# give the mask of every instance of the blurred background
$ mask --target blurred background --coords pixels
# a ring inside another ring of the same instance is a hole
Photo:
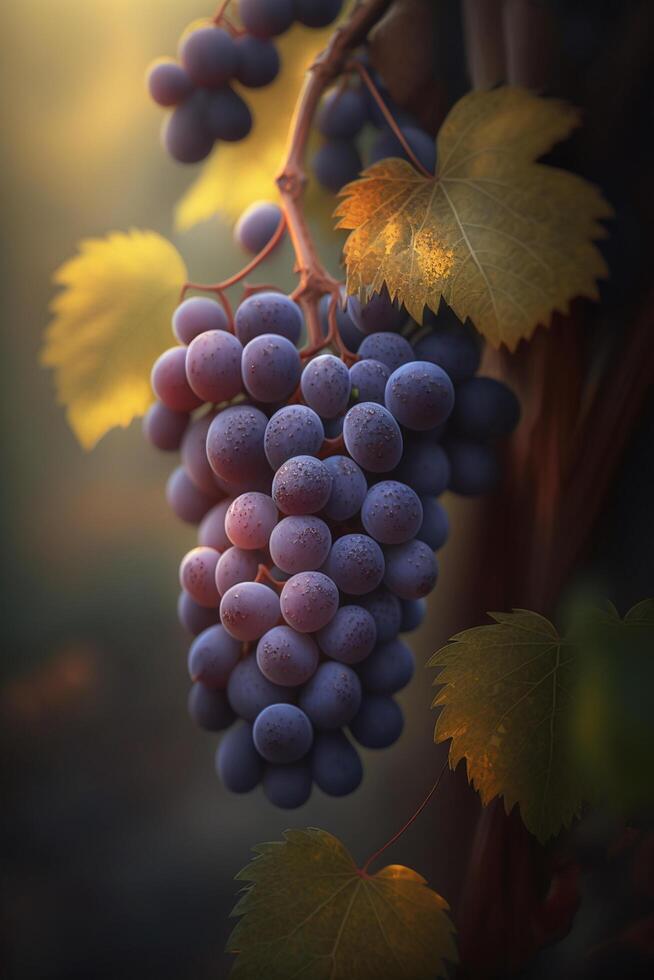
[[[3,638],[0,680],[0,732],[2,748],[0,975],[11,980],[148,977],[199,980],[226,976],[230,960],[223,952],[235,893],[234,874],[249,860],[251,844],[279,837],[287,826],[320,826],[339,836],[359,861],[398,828],[427,790],[445,757],[432,743],[431,676],[423,669],[401,699],[407,714],[407,728],[396,748],[366,755],[365,785],[351,797],[334,801],[317,792],[305,807],[290,815],[270,806],[259,791],[241,798],[223,791],[213,771],[214,738],[195,729],[187,717],[186,639],[175,615],[178,559],[194,542],[193,530],[176,523],[164,501],[164,485],[171,464],[143,443],[139,424],[110,432],[90,455],[79,448],[54,397],[52,379],[37,363],[55,267],[75,252],[77,240],[131,227],[155,229],[175,241],[194,279],[212,281],[242,266],[243,258],[232,244],[230,226],[215,218],[180,236],[172,228],[172,207],[193,178],[169,161],[159,147],[160,113],[147,102],[143,69],[154,57],[172,52],[187,22],[211,11],[191,0],[5,0],[2,72],[4,152],[3,157],[3,436]],[[592,572],[621,609],[654,591],[651,580],[651,502],[646,483],[652,440],[651,412],[640,433],[598,537]],[[478,804],[459,772],[388,858],[416,867],[450,901],[455,902]],[[413,646],[420,665],[454,631],[471,624],[466,586],[479,561],[474,538],[481,514],[475,502],[448,501],[454,529],[442,556],[441,581]],[[266,278],[291,285],[289,252],[281,251],[266,269]],[[606,43],[613,22],[605,20],[599,43],[580,20],[578,44]]]

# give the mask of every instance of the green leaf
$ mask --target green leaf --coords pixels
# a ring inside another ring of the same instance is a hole
[[[582,786],[573,751],[572,712],[577,674],[576,650],[567,639],[562,639],[550,621],[533,612],[518,610],[506,614],[490,614],[495,623],[462,631],[432,657],[429,664],[442,669],[434,683],[443,686],[432,704],[441,708],[435,731],[435,742],[451,739],[450,762],[452,768],[465,758],[469,779],[479,791],[484,804],[501,794],[508,812],[517,803],[526,827],[543,842],[570,823],[579,812],[582,801]]]
[[[371,876],[362,874],[341,842],[324,830],[310,829],[285,831],[285,840],[255,846],[257,856],[236,878],[249,883],[232,913],[242,917],[229,938],[227,950],[239,954],[231,974],[234,980],[287,980],[294,977],[310,980],[383,980],[390,977],[430,980],[445,976],[445,960],[456,962],[457,956],[447,904],[437,893],[427,887],[424,878],[410,869],[394,864]]]

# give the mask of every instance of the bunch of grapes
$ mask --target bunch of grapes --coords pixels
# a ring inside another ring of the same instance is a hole
[[[351,793],[362,780],[362,764],[352,740],[369,749],[389,747],[403,731],[403,713],[393,696],[409,682],[414,670],[413,654],[399,636],[416,628],[424,618],[426,597],[439,576],[436,553],[448,536],[448,518],[438,497],[448,488],[473,494],[491,491],[499,476],[492,443],[514,427],[519,412],[515,396],[501,383],[476,376],[481,351],[466,327],[441,315],[421,331],[383,292],[363,306],[353,297],[336,311],[339,335],[355,354],[346,357],[301,346],[306,332],[301,308],[286,295],[268,291],[251,294],[240,303],[231,323],[219,302],[199,296],[184,300],[175,313],[172,327],[179,345],[165,351],[153,366],[152,383],[157,400],[145,418],[145,434],[160,450],[181,450],[182,465],[170,476],[166,496],[180,519],[198,525],[198,545],[181,561],[179,614],[182,624],[196,637],[189,651],[190,715],[201,728],[225,732],[217,752],[217,769],[226,788],[245,793],[261,782],[268,800],[281,807],[297,807],[308,799],[313,783],[330,795]],[[326,335],[329,296],[320,305]],[[421,334],[414,347],[406,337]]]
[[[326,26],[338,17],[343,0],[239,0],[239,13],[244,29],[235,29],[225,20],[194,29],[183,36],[179,48],[179,60],[163,59],[156,62],[148,71],[148,87],[152,98],[159,105],[173,110],[165,121],[162,136],[164,146],[174,159],[183,163],[196,163],[206,158],[217,141],[238,142],[249,134],[253,123],[251,111],[242,95],[233,87],[234,83],[247,89],[267,86],[277,77],[280,67],[279,55],[271,38],[282,34],[296,21],[313,28]]]

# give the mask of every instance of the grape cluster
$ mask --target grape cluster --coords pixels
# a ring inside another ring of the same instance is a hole
[[[336,311],[339,334],[359,356],[350,367],[334,353],[299,353],[306,329],[300,307],[284,294],[266,291],[247,296],[238,306],[232,325],[219,302],[197,296],[183,301],[172,318],[177,345],[163,353],[152,368],[152,384],[157,400],[143,422],[147,438],[161,450],[181,450],[182,465],[170,476],[166,496],[180,519],[198,525],[198,545],[181,561],[179,613],[182,624],[196,637],[189,651],[190,715],[201,728],[225,732],[215,762],[225,787],[243,793],[261,783],[268,800],[281,807],[296,807],[308,798],[313,783],[330,795],[351,793],[362,780],[362,763],[350,737],[366,748],[384,748],[400,737],[403,713],[393,696],[409,682],[414,670],[413,654],[399,636],[416,628],[425,616],[425,599],[439,576],[436,553],[448,536],[448,519],[439,497],[448,487],[462,493],[489,492],[498,477],[492,443],[514,427],[519,413],[516,398],[502,383],[476,376],[480,353],[476,339],[457,321],[434,316],[414,346],[407,337],[421,334],[384,292],[362,306],[354,297]],[[326,334],[329,297],[319,306]]]
[[[239,0],[239,13],[244,29],[239,31],[214,23],[194,29],[183,36],[179,46],[179,60],[159,59],[148,71],[147,82],[150,95],[159,106],[173,109],[163,124],[162,138],[165,148],[174,159],[183,163],[196,163],[206,158],[217,141],[235,142],[244,139],[252,128],[252,114],[247,103],[234,85],[255,89],[267,86],[277,77],[280,67],[279,55],[271,38],[282,34],[296,21],[313,28],[326,26],[338,17],[343,0]]]

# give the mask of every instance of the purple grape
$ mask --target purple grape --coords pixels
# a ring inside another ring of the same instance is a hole
[[[326,731],[315,734],[311,760],[312,774],[317,786],[328,795],[339,797],[354,792],[361,783],[363,776],[363,767],[358,753],[345,734],[340,731]]]
[[[183,628],[188,632],[196,636],[219,622],[218,608],[210,609],[200,606],[186,593],[182,591],[179,596],[177,607],[178,618]]]
[[[279,73],[280,65],[280,59],[274,44],[268,40],[245,34],[235,40],[239,60],[235,75],[236,80],[246,87],[255,88],[265,87],[273,82]]]
[[[367,693],[378,694],[394,694],[406,686],[413,676],[415,669],[414,657],[408,646],[399,639],[395,639],[385,644],[378,645],[368,658],[356,668],[363,688]]]
[[[367,101],[364,91],[359,87],[350,87],[346,88],[336,87],[326,93],[319,108],[316,118],[316,126],[324,137],[334,139],[352,139],[358,134],[368,118]]]
[[[161,354],[154,363],[151,374],[151,385],[156,396],[166,407],[173,411],[185,413],[191,412],[202,404],[202,400],[190,388],[186,375],[186,348],[181,346],[168,349]]]
[[[348,534],[338,539],[333,545],[325,566],[325,572],[336,584],[341,591],[351,595],[363,595],[373,591],[379,586],[384,576],[384,556],[377,542],[366,534]]]
[[[273,683],[288,687],[296,687],[305,684],[316,670],[319,660],[319,652],[315,641],[306,634],[301,634],[285,625],[275,627],[269,631],[259,640],[256,653],[257,663],[264,676]]]
[[[228,498],[221,501],[212,508],[203,519],[198,530],[198,544],[210,547],[222,553],[232,546],[225,532],[225,516],[232,499]]]
[[[299,573],[291,577],[284,585],[280,599],[281,612],[288,625],[302,633],[315,632],[327,624],[335,616],[339,603],[338,590],[334,582],[323,573],[312,571]]]
[[[216,609],[220,600],[215,581],[216,566],[220,557],[220,553],[208,547],[196,547],[185,555],[180,565],[179,578],[181,587],[200,605]]]
[[[245,388],[252,397],[261,403],[273,403],[283,401],[293,393],[300,379],[301,371],[301,363],[299,353],[293,344],[283,336],[272,334],[262,334],[249,341],[243,350],[242,365],[242,375]]]
[[[197,726],[209,731],[220,731],[229,727],[235,719],[234,713],[230,706],[226,695],[223,691],[210,688],[200,682],[195,682],[190,689],[188,701],[188,709],[191,719]]]
[[[386,365],[377,360],[369,358],[356,362],[349,370],[353,397],[359,402],[372,402],[384,405],[384,398],[386,383],[390,375],[390,370]]]
[[[227,697],[234,712],[239,716],[247,721],[253,722],[260,712],[270,705],[280,703],[289,703],[293,698],[292,690],[273,684],[265,678],[259,669],[254,654],[249,654],[241,659],[231,672],[227,687]]]
[[[267,586],[257,582],[245,582],[230,588],[223,596],[220,603],[220,620],[229,633],[237,639],[244,641],[250,641],[258,639],[278,622],[280,615],[280,603],[276,592]]]
[[[385,553],[386,565],[384,579],[384,585],[401,599],[414,599],[423,597],[433,590],[438,576],[438,563],[434,554],[427,544],[416,539],[407,543],[386,548]]]
[[[415,441],[407,442],[407,448],[403,459],[393,475],[399,480],[411,486],[419,496],[431,495],[436,496],[442,493],[447,487],[450,476],[450,466],[447,455],[440,445],[426,441]]]
[[[239,0],[238,10],[242,24],[248,33],[259,38],[269,38],[283,33],[292,25],[295,15],[294,11],[293,0]]]
[[[214,300],[207,297],[190,297],[182,302],[176,309],[172,319],[172,327],[174,335],[181,345],[189,345],[197,336],[206,332],[216,330],[229,331],[229,322],[223,306]]]
[[[248,549],[261,549],[267,547],[269,538],[278,519],[278,513],[272,498],[264,494],[256,492],[248,492],[237,497],[231,504],[227,511],[225,519],[225,531],[231,542],[239,548]]]
[[[416,157],[426,170],[433,174],[436,166],[436,147],[434,138],[428,133],[414,126],[401,126],[401,132]],[[384,128],[377,135],[371,147],[369,161],[372,164],[387,158],[398,158],[408,160],[409,158],[397,137],[389,128]]]
[[[253,737],[255,746],[260,755],[268,762],[276,764],[287,764],[299,761],[309,752],[313,741],[313,728],[306,714],[294,705],[281,703],[268,706],[256,718],[253,727]]]
[[[413,361],[394,370],[387,383],[385,394],[385,404],[399,423],[413,430],[424,431],[444,423],[451,413],[454,403],[454,388],[448,375],[439,367],[429,362]]]
[[[407,319],[406,311],[395,302],[391,301],[385,285],[380,292],[372,296],[367,303],[362,305],[358,297],[352,296],[348,297],[347,310],[353,322],[362,333],[367,334],[378,332],[398,332],[404,325]]]
[[[343,0],[294,0],[295,19],[308,27],[315,28],[325,27],[336,19],[342,8]]]
[[[300,694],[299,703],[311,722],[319,729],[338,729],[349,723],[359,710],[361,699],[361,686],[358,676],[349,666],[331,661],[326,661],[320,665],[312,677],[303,688]]]
[[[426,615],[427,609],[427,601],[423,598],[410,600],[401,600],[402,617],[401,621],[400,632],[404,633],[413,631],[421,625]]]
[[[177,517],[181,520],[191,524],[199,524],[205,515],[216,502],[219,493],[210,496],[201,491],[191,480],[184,468],[180,466],[172,473],[167,482],[166,489],[166,498],[169,505]]]
[[[229,589],[244,582],[252,582],[256,578],[260,564],[264,562],[264,555],[258,551],[245,550],[237,547],[228,547],[220,557],[216,567],[215,578],[216,586],[220,597],[224,596]]]
[[[324,508],[330,498],[332,480],[329,469],[324,462],[311,456],[295,456],[285,462],[276,472],[273,480],[272,497],[279,510],[286,515],[305,515],[314,513]]]
[[[484,377],[473,377],[457,385],[455,405],[451,420],[453,430],[462,438],[482,442],[510,434],[517,424],[520,416],[520,405],[515,395],[507,385],[492,378]]]
[[[484,444],[451,438],[447,440],[446,449],[450,467],[450,474],[448,486],[452,491],[461,495],[470,496],[489,494],[498,487],[501,474],[498,461],[492,447]]]
[[[230,400],[242,392],[241,363],[243,348],[238,339],[228,332],[220,330],[211,330],[195,337],[189,345],[186,355],[186,377],[191,388],[204,402],[217,403]]]
[[[332,541],[331,534],[326,523],[319,518],[311,516],[289,516],[280,521],[272,531],[269,544],[270,552],[273,561],[280,570],[291,575],[305,571],[312,571],[321,567],[326,560],[329,553]]]
[[[344,286],[340,286],[340,292],[341,302],[336,305],[336,321],[339,334],[346,347],[353,352],[357,351],[362,341],[364,336],[351,319],[345,307],[347,296]],[[327,336],[329,329],[329,310],[332,298],[330,294],[325,294],[319,302],[319,313],[323,335]]]
[[[323,420],[323,425],[326,438],[331,439],[335,438],[342,434],[345,415],[344,414],[332,419],[327,419]]]
[[[169,155],[179,162],[188,164],[200,162],[206,158],[212,150],[214,141],[206,126],[206,104],[204,93],[196,90],[186,101],[176,107],[164,123],[162,131],[162,142]]]
[[[260,201],[252,204],[242,213],[234,229],[234,241],[247,252],[256,255],[263,250],[275,233],[282,217],[282,212],[278,205],[270,202]]]
[[[272,334],[284,337],[294,345],[299,341],[303,324],[303,318],[299,306],[287,296],[281,293],[269,291],[256,293],[246,298],[237,308],[234,319],[235,333],[244,345],[248,343],[256,337],[266,334]]]
[[[377,633],[375,622],[370,612],[358,605],[341,606],[332,621],[317,633],[316,639],[323,653],[334,660],[350,665],[362,662],[372,651],[376,643]]]
[[[481,350],[478,336],[472,330],[457,322],[456,324],[438,327],[415,344],[415,355],[418,360],[431,362],[441,367],[455,383],[474,376],[479,366]]]
[[[275,806],[285,809],[295,809],[303,805],[310,798],[312,787],[312,777],[309,762],[301,761],[292,764],[278,765],[269,764],[265,767],[262,784],[265,797]]]
[[[208,687],[224,690],[227,685],[230,674],[240,659],[241,653],[241,644],[229,635],[222,625],[216,624],[206,629],[196,637],[190,648],[188,658],[188,668],[190,676],[193,681],[200,681]]]
[[[346,409],[349,398],[351,386],[349,372],[345,364],[336,356],[329,354],[317,356],[307,364],[302,372],[301,379],[301,389],[304,400],[320,416],[324,418],[333,418],[341,414]]]
[[[402,710],[395,700],[390,696],[367,694],[362,697],[361,706],[357,715],[350,724],[350,730],[355,739],[364,747],[372,749],[379,749],[386,748],[393,744],[401,735],[404,725]]]
[[[386,332],[377,332],[366,335],[359,349],[360,358],[377,360],[387,367],[393,373],[397,368],[414,360],[415,355],[413,349],[407,340],[401,334]]]
[[[143,420],[143,432],[146,439],[156,448],[163,451],[173,451],[178,450],[189,422],[189,414],[173,411],[161,402],[155,402],[148,410]]]
[[[358,513],[367,493],[367,482],[359,466],[351,458],[340,455],[336,455],[327,458],[323,462],[332,479],[331,489],[328,501],[324,507],[324,514],[333,521],[342,522],[348,520]]]
[[[264,450],[269,463],[273,469],[277,469],[290,458],[299,455],[316,455],[321,448],[324,438],[324,428],[319,416],[309,407],[302,405],[290,405],[282,408],[273,415],[267,425],[264,438]]]
[[[364,528],[376,541],[385,544],[401,544],[416,536],[423,522],[423,514],[422,505],[417,494],[408,485],[392,480],[387,480],[376,484],[370,488],[362,506],[361,517]]]
[[[311,163],[314,174],[321,185],[334,193],[338,192],[341,188],[357,178],[363,168],[361,157],[355,144],[346,140],[329,140],[324,143],[313,156]]]
[[[243,140],[251,131],[253,122],[250,109],[242,97],[227,85],[222,88],[214,90],[208,95],[205,113],[205,127],[213,139],[231,142]]]
[[[252,726],[246,722],[240,722],[222,736],[216,755],[216,771],[225,788],[234,793],[246,793],[255,788],[261,780],[264,764],[254,745],[252,734]]]
[[[401,622],[401,607],[400,600],[386,589],[380,588],[374,592],[359,599],[358,603],[370,613],[376,625],[378,643],[385,643],[395,638],[400,630]]]
[[[214,416],[211,413],[191,422],[183,438],[181,446],[181,459],[187,473],[195,485],[206,494],[220,496],[219,490],[216,483],[216,478],[209,464],[206,451],[206,440],[208,431]]]
[[[193,85],[188,75],[181,66],[172,60],[159,60],[149,67],[147,75],[147,85],[149,93],[154,102],[163,107],[172,107],[181,103],[193,93]]]
[[[207,26],[194,30],[184,37],[180,46],[180,60],[189,77],[196,86],[215,88],[223,85],[235,74],[238,64],[238,52],[234,40],[226,30],[216,26]]]
[[[222,410],[213,420],[208,431],[206,450],[211,467],[217,475],[228,482],[247,483],[257,479],[268,469],[263,446],[264,435],[268,420],[264,413],[254,407],[239,405]]]
[[[398,465],[402,456],[403,445],[402,434],[393,416],[383,406],[370,402],[354,405],[346,415],[343,428],[343,435],[346,448],[348,452],[358,464],[368,471],[377,473],[390,471]]]
[[[426,496],[421,499],[423,510],[423,522],[415,537],[425,542],[434,551],[440,549],[446,542],[449,532],[449,518],[444,508],[436,498],[431,496]]]

